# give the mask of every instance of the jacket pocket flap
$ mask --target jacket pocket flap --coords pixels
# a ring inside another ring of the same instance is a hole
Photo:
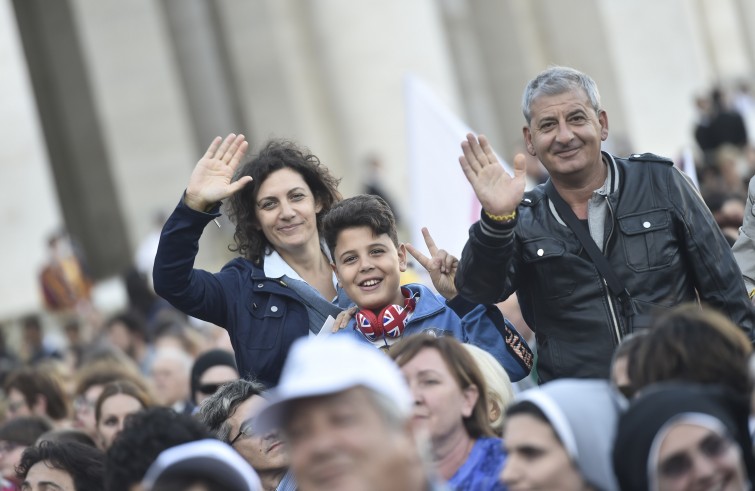
[[[545,237],[541,238],[527,240],[522,243],[522,257],[525,262],[535,262],[549,258],[563,256],[565,252],[565,244],[561,241],[554,238]]]
[[[266,299],[262,298],[255,301],[254,300],[248,304],[249,312],[255,317],[260,319],[265,318],[277,318],[282,317],[286,309],[285,301],[277,296],[273,295]]]
[[[658,209],[635,214],[623,216],[618,219],[620,230],[627,235],[635,235],[668,228],[669,222],[669,215],[666,209]]]

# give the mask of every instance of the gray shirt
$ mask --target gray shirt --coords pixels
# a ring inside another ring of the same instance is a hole
[[[751,297],[755,286],[755,210],[754,206],[755,200],[755,176],[749,181],[748,196],[745,209],[743,224],[739,231],[739,236],[732,248],[735,259],[742,272],[745,285],[747,290]]]

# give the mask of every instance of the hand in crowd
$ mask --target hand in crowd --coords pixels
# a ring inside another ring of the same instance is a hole
[[[500,164],[495,155],[492,147],[485,136],[481,135],[477,137],[471,133],[467,135],[467,140],[461,143],[463,154],[459,159],[463,171],[473,188],[477,197],[485,211],[493,215],[508,215],[516,209],[524,194],[526,178],[526,160],[524,155],[518,153],[514,159],[514,177],[510,176]]]
[[[243,134],[236,135],[231,133],[224,139],[217,137],[213,140],[203,157],[198,162],[191,175],[184,199],[187,206],[198,211],[206,211],[208,207],[232,195],[252,181],[251,176],[244,176],[233,183],[234,173],[249,146]]]
[[[346,328],[348,326],[349,322],[359,310],[358,306],[354,306],[349,308],[345,309],[338,314],[332,326],[332,332],[334,333]]]
[[[456,297],[458,293],[455,286],[454,281],[458,265],[458,259],[444,250],[437,247],[427,228],[422,227],[422,233],[431,257],[426,256],[410,244],[406,244],[407,251],[426,269],[429,274],[433,284],[438,293],[448,300]]]

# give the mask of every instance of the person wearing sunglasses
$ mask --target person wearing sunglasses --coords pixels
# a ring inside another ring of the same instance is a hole
[[[259,476],[265,491],[293,491],[297,489],[293,476],[289,471],[289,455],[277,431],[260,431],[256,416],[266,404],[265,387],[257,382],[240,379],[223,385],[212,395],[205,400],[200,407],[197,418],[208,427],[215,437],[231,446],[237,452],[252,466]]]
[[[750,490],[755,468],[751,439],[748,429],[749,404],[746,397],[723,386],[665,383],[648,387],[636,396],[629,408],[620,419],[613,450],[614,470],[623,491],[689,491],[714,489],[728,491]]]
[[[226,350],[218,349],[213,349],[203,353],[196,358],[191,370],[191,401],[197,408],[205,400],[214,394],[222,385],[239,379],[239,375],[233,353]]]

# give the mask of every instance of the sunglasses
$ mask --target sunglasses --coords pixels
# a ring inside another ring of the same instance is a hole
[[[690,452],[684,452],[675,454],[660,463],[658,469],[660,475],[670,479],[676,479],[685,475],[691,471],[694,465],[694,460]],[[724,455],[734,443],[732,439],[726,435],[712,434],[701,441],[696,451],[707,459],[717,459]]]
[[[211,395],[215,393],[219,388],[226,384],[232,381],[226,381],[228,382],[214,383],[200,384],[197,388],[198,391],[205,395]]]

